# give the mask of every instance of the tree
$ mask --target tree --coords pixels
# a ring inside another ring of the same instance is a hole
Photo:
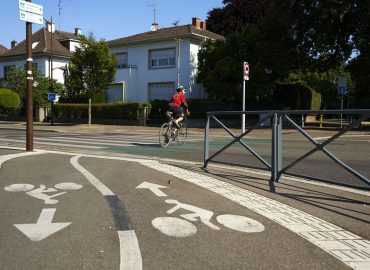
[[[287,22],[285,17],[271,9],[261,21],[259,25],[249,25],[242,32],[238,33],[229,34],[224,41],[208,42],[201,50],[198,56],[198,82],[203,84],[210,98],[229,100],[241,100],[242,88],[242,65],[243,61],[248,61],[251,71],[251,80],[247,83],[248,87],[247,98],[251,100],[261,100],[270,98],[275,81],[286,79],[290,71],[298,68],[300,60],[293,37],[290,24]]]
[[[81,37],[81,48],[77,48],[72,57],[68,70],[68,74],[66,77],[67,97],[72,100],[80,93],[86,93],[91,97],[95,94],[106,90],[113,80],[114,78],[117,62],[114,54],[109,52],[108,44],[103,40],[97,42],[92,34],[87,37]]]
[[[47,97],[49,93],[53,92],[59,94],[63,92],[64,88],[63,84],[59,83],[55,80],[51,80],[43,76],[37,68],[33,68],[33,80],[34,84],[33,91],[33,101],[35,106],[42,106],[46,105],[48,101]],[[27,95],[26,93],[27,89],[26,72],[25,68],[17,68],[13,67],[8,70],[6,81],[2,83],[14,91],[25,101]]]
[[[241,32],[248,26],[252,24],[259,24],[272,4],[272,0],[262,0],[258,1],[252,0],[223,0],[224,7],[220,8],[216,8],[208,12],[208,16],[206,21],[208,30],[226,36],[232,33],[237,32]]]

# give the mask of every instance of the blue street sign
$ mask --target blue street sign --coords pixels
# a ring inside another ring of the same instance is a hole
[[[341,95],[347,94],[346,93],[346,86],[339,86],[338,89],[338,94]]]
[[[51,101],[55,101],[56,99],[56,93],[48,93],[48,100]]]

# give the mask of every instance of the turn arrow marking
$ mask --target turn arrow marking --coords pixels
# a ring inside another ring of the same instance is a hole
[[[56,211],[56,208],[47,208],[43,209],[38,220],[36,224],[14,224],[15,227],[28,237],[31,241],[40,241],[55,233],[60,230],[61,230],[71,224],[71,222],[63,223],[52,223],[53,217]]]
[[[147,182],[143,182],[143,183],[136,187],[136,189],[146,189],[144,188],[151,190],[155,195],[159,197],[163,197],[167,196],[167,195],[159,189],[164,188],[168,188],[168,187],[151,183]]]

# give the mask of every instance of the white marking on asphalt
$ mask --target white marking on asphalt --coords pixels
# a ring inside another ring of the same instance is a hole
[[[7,161],[12,159],[26,156],[42,154],[45,152],[25,152],[23,153],[12,154],[4,155],[0,156],[0,169],[2,165],[2,164]]]
[[[120,244],[120,270],[141,270],[142,268],[142,259],[137,237],[134,230],[128,230],[124,231],[118,231],[119,238]]]
[[[341,140],[343,138],[348,138],[363,137],[370,137],[370,135],[364,134],[356,134],[354,135],[344,135],[340,136],[340,138],[335,139],[337,140]],[[314,137],[315,140],[326,140],[332,137],[333,136],[323,136],[319,137]]]
[[[168,187],[147,182],[143,182],[143,183],[136,187],[136,189],[148,189],[153,192],[156,196],[161,197],[166,197],[167,195],[159,189],[164,188],[168,188]]]
[[[40,141],[36,139],[37,140],[33,140],[38,144],[42,144],[58,146],[62,146],[78,148],[82,148],[97,149],[102,149],[107,147],[92,146],[86,145],[78,145],[66,144],[60,143],[44,142]],[[21,140],[7,139],[0,138],[0,141],[16,142],[25,143],[25,140]]]
[[[179,202],[179,201],[172,199],[168,199],[164,201],[169,204],[175,204],[175,206],[166,212],[169,214],[173,213],[179,209],[184,209],[189,211],[193,213],[188,214],[184,214],[180,215],[182,217],[190,221],[196,222],[199,219],[203,223],[211,228],[215,230],[219,230],[221,229],[217,226],[211,223],[211,219],[214,213],[211,211],[204,209],[191,205]]]
[[[275,222],[297,234],[354,269],[369,269],[370,263],[370,241],[364,239],[335,225],[297,209],[261,195],[219,180],[198,173],[190,172],[184,169],[154,161],[139,161],[139,163],[148,167],[173,176],[212,191]],[[302,232],[320,232],[324,226],[326,234],[321,234],[319,238],[308,237],[307,233]],[[341,239],[344,237],[349,237],[345,240]]]
[[[56,137],[52,137],[54,138],[42,138],[37,140],[38,142],[41,141],[56,141],[73,142],[77,142],[80,144],[85,144],[83,145],[90,144],[98,145],[117,146],[132,146],[133,144],[142,143],[142,142],[135,141],[131,140],[127,142],[118,143],[114,142],[108,142],[107,140],[103,140],[103,142],[101,142],[102,140],[89,139],[73,138],[64,138],[56,139]],[[145,144],[159,144],[157,143],[153,143],[145,142]]]
[[[93,175],[78,163],[78,159],[82,156],[75,156],[70,159],[70,163],[79,171],[83,174],[86,178],[98,191],[102,193],[103,196],[114,195],[114,193],[106,186],[102,183]]]
[[[142,262],[141,253],[136,235],[133,230],[127,230],[125,231],[118,231],[119,238],[120,242],[120,270],[142,270]],[[101,182],[93,175],[84,168],[78,163],[78,159],[82,156],[75,156],[70,159],[70,163],[79,171],[83,174],[90,183],[104,196],[116,196],[113,192]]]
[[[53,218],[56,210],[56,208],[46,208],[48,209],[43,209],[38,220],[36,224],[15,224],[13,225],[32,241],[40,241],[55,233],[60,230],[64,229],[66,227],[71,224],[71,222],[63,223],[52,223]]]
[[[242,216],[226,214],[222,215],[220,215],[216,218],[219,223],[230,229],[236,230],[241,232],[252,233],[261,232],[265,230],[265,228],[263,224],[253,219]]]
[[[4,191],[5,190],[9,192],[25,192],[34,189],[35,186],[30,184],[21,183],[19,184],[14,184],[4,187]]]
[[[196,234],[197,230],[196,226],[189,222],[181,219],[180,218],[170,217],[159,217],[152,220],[152,225],[162,233],[173,237],[187,237],[192,236]]]

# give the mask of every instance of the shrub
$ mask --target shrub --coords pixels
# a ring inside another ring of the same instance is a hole
[[[139,109],[142,107],[148,107],[148,104],[142,103],[136,103],[121,102],[117,103],[106,103],[92,104],[91,109],[93,118],[114,119],[138,120],[139,116]],[[58,103],[54,105],[54,115],[59,118],[69,119],[72,118],[88,118],[88,104],[74,104]]]
[[[3,88],[1,88],[0,91],[0,113],[7,114],[5,115],[12,114],[20,107],[20,98],[18,94],[13,91],[9,89]]]

